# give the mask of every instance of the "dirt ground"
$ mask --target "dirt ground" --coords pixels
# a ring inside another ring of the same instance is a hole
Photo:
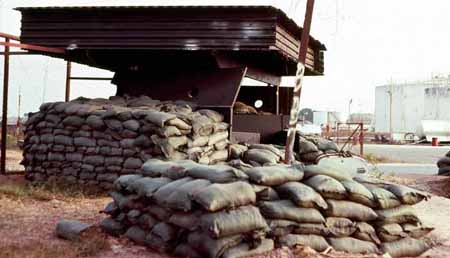
[[[58,239],[54,234],[55,225],[61,218],[78,220],[88,223],[96,224],[106,216],[98,212],[111,200],[107,197],[75,196],[67,196],[63,193],[52,192],[32,191],[24,193],[18,190],[2,190],[2,186],[9,185],[23,187],[27,184],[21,176],[0,176],[0,258],[14,258],[18,257],[41,258],[63,257],[68,258],[76,257],[115,258],[123,257],[132,258],[167,258],[168,256],[157,254],[143,247],[135,245],[124,239],[113,238],[100,233],[106,244],[106,247],[96,250],[90,247],[89,252],[73,252],[73,243]],[[430,200],[416,205],[416,209],[421,219],[428,225],[437,228],[429,236],[437,245],[422,256],[425,257],[450,257],[450,199],[444,197],[450,196],[450,179],[436,176],[407,175],[401,178],[390,177],[389,180],[403,183],[435,194]],[[253,258],[283,258],[306,257],[377,257],[375,256],[351,256],[347,254],[332,252],[325,254],[318,254],[308,249],[291,250],[283,247],[265,255]]]

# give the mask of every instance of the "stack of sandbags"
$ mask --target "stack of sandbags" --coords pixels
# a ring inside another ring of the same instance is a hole
[[[323,154],[327,154],[339,152],[339,148],[338,148],[337,144],[330,140],[328,140],[319,136],[299,136],[299,143],[298,156],[299,160],[307,164],[313,164],[317,163],[317,158]]]
[[[134,242],[144,245],[161,252],[170,253],[180,257],[241,257],[271,251],[274,245],[273,240],[265,238],[267,225],[259,210],[255,205],[256,201],[256,194],[251,185],[246,181],[248,177],[245,173],[225,165],[204,165],[189,161],[164,161],[153,159],[146,162],[143,166],[141,175],[127,175],[119,177],[114,183],[115,191],[111,193],[113,200],[103,211],[111,216],[100,224],[109,233],[115,235],[123,234]]]
[[[450,151],[448,152],[447,152],[445,156],[441,158],[437,161],[438,173],[438,175],[446,176],[450,176]]]
[[[112,97],[108,99],[86,99],[82,98],[69,102],[58,102],[42,104],[39,112],[30,115],[25,125],[24,156],[23,162],[29,179],[41,180],[64,177],[68,181],[82,184],[99,185],[108,189],[119,175],[138,173],[144,161],[153,157],[171,160],[190,159],[205,164],[213,164],[228,160],[228,124],[223,122],[223,116],[214,111],[202,109],[194,111],[187,102],[162,102],[145,97],[133,98]]]

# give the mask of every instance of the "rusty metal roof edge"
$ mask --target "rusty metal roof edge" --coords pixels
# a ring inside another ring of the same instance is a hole
[[[289,18],[285,12],[280,9],[270,5],[200,5],[196,6],[192,5],[155,5],[147,6],[138,5],[134,6],[58,6],[36,7],[18,7],[13,9],[20,11],[37,10],[82,10],[115,9],[159,9],[157,8],[167,9],[223,9],[227,8],[232,9],[262,9],[271,10],[271,9],[277,13],[277,16],[281,18],[281,22],[292,29],[295,29],[301,36],[302,29],[293,19]],[[311,36],[310,35],[312,44],[319,46],[320,50],[325,51],[327,50],[324,44],[318,40]]]

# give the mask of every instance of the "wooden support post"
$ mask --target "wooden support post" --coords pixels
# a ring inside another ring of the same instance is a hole
[[[70,95],[71,77],[71,62],[69,61],[67,61],[66,72],[66,79],[65,96],[65,100],[66,102],[70,101]]]
[[[0,168],[0,173],[5,175],[6,171],[6,157],[7,135],[7,117],[8,99],[9,77],[9,56],[10,48],[7,44],[4,47],[4,64],[3,87],[3,98],[2,121],[1,135]],[[9,39],[5,37],[5,42],[9,44]]]
[[[309,42],[309,35],[311,24],[314,4],[314,0],[307,0],[307,4],[306,8],[305,17],[302,33],[299,53],[299,57],[296,75],[296,78],[293,96],[293,100],[291,109],[290,113],[289,126],[285,149],[285,157],[284,161],[287,165],[294,161],[294,154],[293,149],[295,141],[296,127],[298,122],[298,118],[300,110],[300,100],[301,96],[302,82],[305,70],[305,64],[306,58]]]

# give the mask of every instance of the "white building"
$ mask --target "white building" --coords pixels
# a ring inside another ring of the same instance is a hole
[[[450,121],[450,112],[446,112],[450,109],[450,78],[434,78],[430,81],[412,82],[402,84],[394,83],[390,85],[378,86],[375,91],[375,132],[392,132],[395,139],[403,139],[404,134],[409,133],[416,133],[418,126],[419,128],[421,120],[445,120]]]

